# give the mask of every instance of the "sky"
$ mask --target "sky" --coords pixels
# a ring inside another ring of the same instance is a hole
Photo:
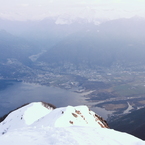
[[[115,19],[125,17],[125,18],[129,18],[135,16],[145,17],[145,0],[0,0],[0,18],[4,18],[14,20],[38,20],[43,19],[47,17],[58,16],[65,17],[69,17],[74,18],[76,17],[87,18],[110,19]]]

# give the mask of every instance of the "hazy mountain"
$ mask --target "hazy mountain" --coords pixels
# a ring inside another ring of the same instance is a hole
[[[86,145],[90,144],[91,145],[98,144],[105,145],[109,144],[122,145],[135,145],[139,144],[141,145],[145,144],[145,142],[133,136],[116,131],[108,128],[108,127],[105,121],[86,106],[69,106],[55,109],[51,104],[39,102],[35,102],[26,105],[10,113],[0,124],[0,144],[7,145],[12,143],[16,145],[20,144],[25,145],[34,145],[39,144],[44,145],[48,145],[52,144],[57,145],[57,144],[62,145],[66,145],[70,144],[75,145]]]
[[[42,49],[47,49],[51,47],[62,40],[69,35],[79,31],[83,29],[84,28],[88,27],[89,23],[83,19],[78,19],[72,23],[68,24],[62,24],[58,23],[58,18],[45,18],[45,19],[38,21],[13,21],[0,19],[0,24],[1,22],[0,29],[0,30],[3,29],[14,35],[16,35],[25,38],[27,41],[32,42],[36,44]]]
[[[6,77],[13,78],[13,79],[18,77],[34,75],[34,72],[33,74],[31,69],[32,65],[32,62],[30,58],[28,58],[32,55],[36,54],[41,51],[39,49],[35,43],[29,42],[23,38],[16,36],[13,35],[9,33],[4,30],[1,30],[0,33],[0,75],[3,77],[8,78]]]
[[[30,43],[24,39],[20,37],[15,36],[9,33],[4,30],[1,30],[0,33],[0,52],[1,50],[0,57],[0,62],[5,62],[9,59],[14,59],[20,61],[22,63],[29,65],[30,61],[28,57],[33,54],[38,52],[38,50],[36,46],[35,45],[35,44]]]
[[[145,140],[145,131],[144,133],[145,127],[145,115],[144,117],[145,112],[145,108],[144,108],[134,111],[133,112],[118,118],[114,120],[110,120],[109,124],[111,128],[115,129],[116,130],[126,132],[131,134],[144,140]]]
[[[54,18],[50,18],[39,21],[28,21],[22,22],[16,21],[0,20],[2,23],[0,29],[5,29],[12,34],[1,34],[1,55],[4,54],[1,58],[7,58],[11,56],[14,58],[22,60],[31,60],[27,57],[39,53],[43,50],[47,50],[48,51],[39,57],[38,61],[42,61],[50,63],[59,63],[70,62],[76,64],[88,64],[88,66],[94,65],[107,66],[111,66],[113,63],[120,62],[126,65],[128,63],[144,63],[145,61],[144,55],[145,51],[144,46],[145,48],[144,38],[145,40],[145,19],[135,17],[130,19],[121,19],[104,22],[99,25],[80,19],[74,21],[69,24],[63,24],[57,23],[58,19]],[[8,50],[8,47],[13,49]],[[18,37],[12,35],[13,33]],[[21,49],[16,49],[19,47]]]
[[[144,38],[145,40],[145,27],[144,29],[145,20],[143,19],[137,18],[133,18],[131,19],[124,19],[114,20],[103,23],[98,26],[91,24],[76,33],[74,33],[70,35],[57,44],[40,58],[41,61],[57,63],[60,62],[71,62],[76,64],[80,63],[95,64],[103,66],[109,66],[114,63],[116,62],[129,63],[131,62],[144,63],[145,61],[144,55],[145,51],[144,46],[145,48]]]

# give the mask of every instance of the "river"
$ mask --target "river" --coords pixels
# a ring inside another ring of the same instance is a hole
[[[70,90],[66,90],[54,87],[42,86],[42,85],[26,83],[22,82],[13,82],[13,84],[8,86],[8,87],[0,91],[0,116],[1,116],[18,107],[26,103],[42,101],[51,103],[57,107],[62,107],[70,105],[74,106],[81,105],[87,105],[94,111],[99,115],[106,119],[107,119],[108,114],[111,114],[111,112],[105,110],[105,109],[97,107],[93,108],[91,107],[91,103],[87,102],[83,96],[82,94],[76,93]]]

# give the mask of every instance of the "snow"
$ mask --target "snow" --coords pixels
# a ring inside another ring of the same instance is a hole
[[[98,145],[96,144],[103,145],[145,145],[145,142],[138,139],[130,135],[112,130],[110,129],[98,128],[78,126],[73,126],[69,127],[48,127],[44,128],[40,127],[28,127],[11,131],[6,134],[1,136],[0,139],[0,144],[5,145],[11,145],[9,144],[17,145],[21,144],[22,145],[70,145]]]
[[[55,109],[48,107],[47,108],[40,102],[35,102],[21,108],[9,114],[4,121],[0,123],[0,144],[3,145],[20,145],[18,144],[25,145],[69,145],[95,145],[99,144],[104,145],[145,145],[145,141],[139,139],[129,134],[120,132],[107,128],[102,120],[94,112],[89,110],[88,106],[74,106],[76,107],[71,106],[63,107]]]
[[[33,123],[37,120],[41,118],[49,113],[51,113],[49,112],[53,109],[50,109],[50,110],[45,107],[42,107],[41,103],[34,103],[33,102],[32,107],[27,108],[27,109],[24,113],[23,119],[24,117],[25,122],[27,125],[31,125]]]
[[[86,106],[77,106],[75,107],[69,106],[65,107],[59,108],[53,110],[43,118],[41,119],[40,119],[33,124],[36,126],[47,126],[58,127],[62,127],[75,126],[73,125],[80,126],[86,126],[102,128],[103,125],[104,127],[104,124],[96,117],[94,112],[89,110],[90,109]]]
[[[15,128],[20,128],[25,126],[30,125],[39,119],[43,117],[47,114],[50,113],[51,110],[53,110],[52,108],[48,109],[47,108],[43,106],[41,102],[36,102],[38,103],[32,103],[17,110],[10,113],[5,120],[1,123],[0,124],[0,133],[4,133],[10,130],[17,129]]]

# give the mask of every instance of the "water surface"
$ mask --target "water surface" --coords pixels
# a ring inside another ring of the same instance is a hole
[[[26,103],[42,101],[50,103],[56,106],[57,107],[62,107],[70,105],[74,106],[79,105],[87,105],[94,111],[98,114],[106,119],[108,114],[110,114],[110,112],[109,112],[104,109],[98,107],[92,108],[90,103],[85,100],[85,97],[78,93],[76,93],[70,90],[66,90],[54,87],[42,86],[42,85],[26,83],[22,82],[13,82],[13,85],[11,85],[5,89],[0,91],[0,116],[1,116],[18,107]]]

